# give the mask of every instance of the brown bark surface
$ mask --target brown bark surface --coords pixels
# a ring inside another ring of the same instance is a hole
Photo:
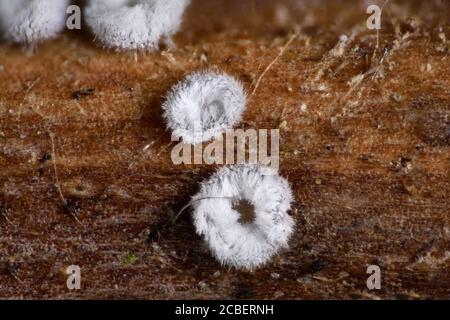
[[[365,28],[367,3],[363,1],[196,1],[190,6],[176,40],[177,48],[154,53],[116,53],[100,48],[86,28],[42,44],[32,53],[2,42],[0,52],[0,298],[134,298],[155,299],[224,298],[450,298],[450,40],[449,1],[391,1],[384,9],[378,49],[376,32]],[[170,136],[161,118],[161,104],[168,89],[190,72],[207,68],[222,70],[240,79],[251,94],[262,73],[277,58],[250,99],[241,128],[280,128],[280,173],[291,182],[295,197],[292,213],[296,220],[296,230],[289,247],[265,267],[251,273],[221,267],[195,232],[187,211],[173,226],[167,221],[195,194],[199,183],[216,169],[205,165],[172,165]],[[70,291],[66,288],[66,266],[79,265],[82,271],[82,290]],[[366,267],[372,264],[381,266],[382,290],[369,291],[366,287]],[[339,37],[344,34],[350,38],[346,45],[339,45]]]

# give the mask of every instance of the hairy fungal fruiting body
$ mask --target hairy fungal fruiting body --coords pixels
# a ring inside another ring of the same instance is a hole
[[[210,140],[211,138],[218,137],[227,129],[231,128],[240,121],[246,104],[246,95],[241,83],[232,77],[228,75],[210,71],[212,72],[197,72],[190,75],[183,81],[174,86],[169,93],[163,106],[165,119],[168,127],[172,130],[175,137],[180,138],[186,143],[190,144],[194,144]]]
[[[215,257],[223,264],[242,269],[252,270],[266,263],[283,248],[287,247],[289,238],[294,229],[294,221],[288,213],[290,209],[293,198],[289,183],[270,168],[258,165],[238,165],[219,169],[211,178],[201,184],[201,191],[192,199],[194,224],[198,234],[203,236]]]
[[[136,50],[140,49],[151,50],[157,49],[161,40],[163,40],[170,44],[172,43],[171,38],[178,30],[181,24],[183,13],[191,0],[90,0],[85,10],[85,18],[87,23],[96,37],[104,46],[120,50]]]
[[[66,11],[69,4],[69,0],[0,0],[0,30],[3,34],[5,38],[12,42],[19,43],[33,44],[40,41],[55,37],[64,29],[66,20]]]

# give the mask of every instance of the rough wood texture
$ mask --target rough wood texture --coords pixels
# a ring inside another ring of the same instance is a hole
[[[87,30],[63,34],[59,39],[42,44],[33,54],[0,42],[0,298],[283,298],[450,298],[450,120],[449,1],[392,1],[384,8],[380,45],[376,50],[376,32],[365,29],[367,3],[354,1],[339,5],[334,1],[196,1],[189,9],[175,49],[149,54],[118,54],[98,48]],[[251,93],[260,75],[295,32],[299,33],[267,72],[250,101],[242,128],[281,128],[281,174],[291,182],[296,200],[292,213],[298,224],[290,249],[256,272],[241,272],[220,267],[194,232],[187,212],[173,225],[166,223],[196,191],[199,182],[215,169],[207,166],[174,166],[170,159],[170,136],[161,119],[161,102],[166,91],[189,72],[211,66],[239,77]],[[73,263],[82,267],[82,290],[68,291],[64,269]],[[366,287],[366,267],[372,263],[382,267],[382,290],[368,291]],[[62,192],[69,206],[65,206],[55,184],[54,159]],[[343,33],[352,40],[340,48],[338,40]],[[74,92],[92,88],[95,92],[83,92],[74,100]],[[51,156],[53,134],[56,159]]]

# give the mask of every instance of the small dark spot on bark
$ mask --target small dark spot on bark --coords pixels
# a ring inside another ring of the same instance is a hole
[[[74,216],[78,215],[80,208],[80,202],[77,200],[72,198],[68,198],[67,200],[66,198],[66,202],[64,206],[64,213],[73,215]]]
[[[7,214],[10,209],[10,208],[4,206],[0,204],[0,216]]]
[[[48,161],[52,159],[52,158],[51,154],[45,153],[39,160],[40,163],[43,164]]]
[[[40,177],[41,176],[44,174],[45,168],[44,166],[46,162],[52,159],[52,158],[51,154],[45,153],[44,154],[38,161],[39,161],[39,167],[38,172]]]
[[[407,167],[408,165],[412,160],[411,158],[405,157],[401,157],[400,159],[400,163],[402,167]]]
[[[241,78],[242,82],[247,83],[252,83],[253,81],[253,79],[251,75],[244,73],[240,76],[240,80]]]
[[[238,299],[251,299],[254,295],[255,293],[251,285],[247,283],[239,283],[232,294],[233,298]]]
[[[234,58],[233,56],[229,56],[225,58],[224,61],[225,64],[229,65],[233,62]]]
[[[73,92],[72,97],[74,98],[72,99],[80,100],[82,96],[83,97],[90,96],[94,94],[95,90],[94,88],[89,88],[87,89],[83,89]]]
[[[321,260],[317,259],[317,260],[312,261],[308,268],[309,272],[311,273],[315,273],[320,271],[325,267],[325,263]]]
[[[152,230],[151,230],[147,238],[147,242],[150,243],[158,243],[160,241],[161,235],[161,229],[156,228]]]
[[[8,221],[9,222],[10,222],[8,218],[8,215],[11,210],[11,208],[3,205],[1,203],[0,205],[0,217],[2,217]]]
[[[17,276],[17,275],[20,270],[20,264],[16,262],[10,260],[6,262],[6,270],[9,275],[14,277]]]
[[[166,234],[169,229],[171,224],[169,220],[165,221],[163,221],[156,224],[155,226],[151,228],[151,230],[148,235],[147,238],[146,242],[150,244],[152,243],[156,243],[160,242],[161,239],[164,234]]]
[[[395,297],[395,299],[402,300],[407,300],[411,298],[411,297],[406,294],[402,293],[398,294],[396,294]]]

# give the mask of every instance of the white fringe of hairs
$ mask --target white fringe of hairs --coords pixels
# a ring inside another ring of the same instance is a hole
[[[231,128],[242,119],[241,117],[246,105],[246,94],[240,82],[228,75],[211,71],[205,72],[196,72],[191,74],[183,81],[174,86],[169,93],[166,100],[163,105],[164,114],[163,115],[168,127],[172,130],[175,137],[180,138],[186,143],[190,144],[194,144],[209,140],[214,137],[219,137],[226,129]]]
[[[183,13],[191,0],[89,0],[87,7],[85,9],[85,18],[88,25],[98,40],[106,47],[121,50],[154,50],[159,48],[160,41],[164,41],[168,46],[173,46],[172,37],[178,30],[181,24]]]
[[[237,165],[228,167],[222,167],[210,178],[201,184],[201,190],[192,200],[194,225],[198,234],[203,236],[215,257],[223,264],[241,269],[252,270],[263,265],[282,249],[288,247],[288,241],[294,229],[294,219],[288,214],[293,198],[289,183],[271,168],[258,165]],[[241,214],[234,207],[240,200],[244,200],[253,206],[254,220],[248,223],[239,222]]]
[[[7,40],[17,43],[33,44],[39,41],[55,37],[64,29],[66,21],[66,11],[69,4],[69,0],[0,0],[0,30],[4,35]]]

